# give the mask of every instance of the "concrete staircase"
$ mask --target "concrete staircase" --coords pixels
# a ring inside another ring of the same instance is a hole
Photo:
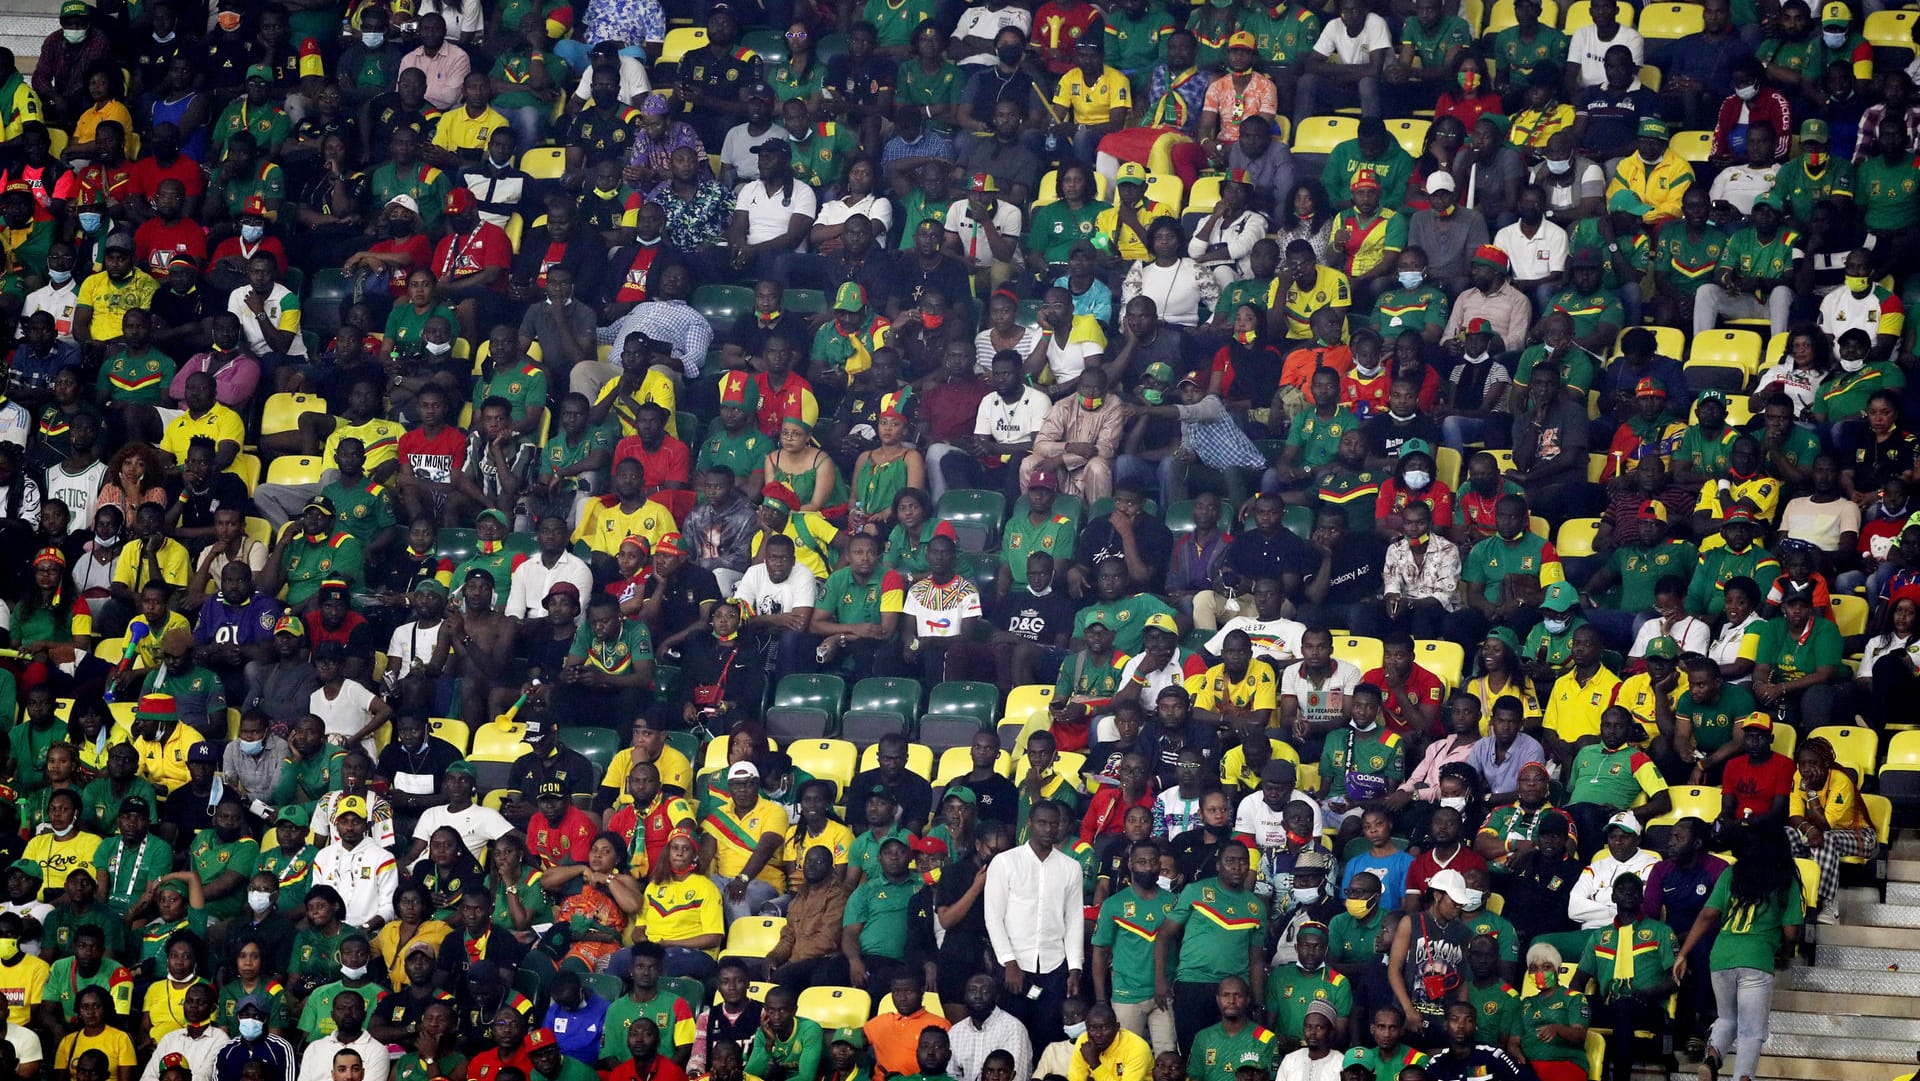
[[[0,0],[0,45],[14,52],[19,70],[27,74],[33,70],[41,47],[47,35],[59,29],[58,12],[61,0]]]
[[[1884,904],[1871,888],[1845,888],[1841,897],[1842,925],[1819,927],[1816,934],[1816,967],[1799,960],[1776,981],[1769,1035],[1759,1067],[1759,1076],[1770,1081],[1888,1081],[1914,1072],[1920,1044],[1920,836],[1895,836],[1889,867],[1889,884]]]

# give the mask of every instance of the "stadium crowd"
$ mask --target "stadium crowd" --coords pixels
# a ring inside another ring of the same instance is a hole
[[[1920,297],[1920,120],[1912,13],[1841,1],[1279,0],[859,0],[68,0],[29,71],[0,49],[0,628],[0,892],[0,1076],[85,1081],[1580,1081],[1684,1064],[1706,1080],[1756,1078],[1774,978],[1809,924],[1837,923],[1843,871],[1880,853],[1892,823],[1872,779],[1920,687],[1920,458],[1910,306]]]

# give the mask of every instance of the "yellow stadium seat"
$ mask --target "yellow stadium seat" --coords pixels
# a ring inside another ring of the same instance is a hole
[[[1402,118],[1385,120],[1388,132],[1410,156],[1417,157],[1424,153],[1424,144],[1432,120],[1421,118]]]
[[[858,750],[850,741],[834,739],[796,740],[785,748],[796,768],[815,778],[831,781],[836,787],[836,792],[843,792],[856,773]]]
[[[268,484],[289,485],[318,484],[326,467],[323,459],[319,457],[284,455],[273,460],[266,470],[265,479]]]
[[[1415,645],[1415,663],[1435,675],[1451,690],[1459,687],[1465,665],[1465,649],[1458,643],[1445,640],[1418,640]]]
[[[728,766],[727,751],[728,739],[714,739],[708,741],[702,761],[698,766],[698,772],[704,773],[722,770]],[[777,740],[768,739],[769,750],[778,750],[782,749]]]
[[[1148,178],[1145,197],[1151,201],[1171,207],[1177,215],[1183,210],[1184,183],[1177,175],[1158,173],[1151,173]]]
[[[528,150],[522,154],[519,164],[520,168],[533,178],[543,180],[558,180],[564,175],[566,162],[564,147],[543,147]]]
[[[238,477],[245,485],[250,494],[260,483],[262,472],[262,464],[259,458],[252,454],[243,451],[239,453],[227,471]]]
[[[1459,12],[1461,17],[1467,24],[1472,35],[1476,37],[1480,35],[1486,23],[1486,6],[1483,0],[1462,0]]]
[[[1696,164],[1708,162],[1711,154],[1713,136],[1711,131],[1683,131],[1674,133],[1670,140],[1670,146],[1683,160]]]
[[[703,26],[669,28],[665,36],[659,61],[670,63],[677,63],[688,53],[705,47],[708,43],[708,30]]]
[[[1463,466],[1461,452],[1453,447],[1442,446],[1435,450],[1436,477],[1451,490],[1457,491]]]
[[[1713,329],[1696,336],[1691,341],[1687,357],[1689,361],[1711,361],[1739,363],[1751,374],[1759,370],[1764,342],[1760,334],[1750,330],[1734,329]]]
[[[66,148],[70,140],[67,130],[62,127],[49,126],[48,131],[50,142],[50,151],[56,157],[61,156]]]
[[[1186,213],[1211,213],[1219,199],[1222,178],[1218,175],[1197,177],[1191,191],[1187,193]]]
[[[1590,483],[1600,483],[1607,467],[1608,455],[1591,451],[1587,456],[1586,480]],[[1590,408],[1590,420],[1599,419],[1594,414],[1595,410]]]
[[[229,707],[226,711],[226,739],[231,740],[238,739],[241,716],[239,709]],[[383,727],[390,729],[390,725]]]
[[[1649,90],[1657,92],[1663,83],[1664,79],[1663,73],[1660,68],[1652,65],[1643,65],[1639,71],[1639,79],[1643,87]]]
[[[1566,9],[1565,17],[1560,27],[1564,33],[1570,36],[1577,30],[1592,23],[1589,11],[1590,5],[1588,0],[1574,0]],[[1618,4],[1618,20],[1621,25],[1631,27],[1635,26],[1635,12],[1633,5],[1624,1]]]
[[[923,744],[909,743],[908,748],[907,769],[930,782],[933,776],[934,759],[931,748]],[[867,746],[861,756],[859,768],[864,771],[878,768],[878,743]]]
[[[1595,554],[1594,541],[1600,522],[1598,518],[1568,519],[1562,523],[1555,541],[1555,548],[1562,557],[1575,556],[1589,556]]]
[[[798,998],[797,1013],[828,1029],[847,1027],[858,1028],[864,1026],[871,1014],[871,999],[863,988],[814,986],[803,989]]]
[[[1008,696],[1002,721],[1029,724],[1041,722],[1040,727],[1045,727],[1045,722],[1050,720],[1049,708],[1055,688],[1053,684],[1034,684],[1014,687]]]
[[[245,519],[245,531],[248,538],[270,548],[273,542],[273,529],[271,523],[264,519],[250,516]],[[268,476],[271,483],[273,474],[270,468]]]
[[[1517,25],[1513,0],[1496,0],[1488,12],[1485,33],[1492,36],[1503,30]],[[1541,0],[1541,24],[1549,26],[1557,26],[1561,10],[1556,0]]]
[[[1539,515],[1529,515],[1529,531],[1545,540],[1549,540],[1551,536],[1551,527],[1545,518]]]
[[[1079,752],[1059,752],[1054,769],[1056,773],[1062,776],[1077,779],[1083,774],[1086,764],[1086,755]],[[1023,755],[1015,759],[1013,779],[1017,786],[1029,772],[1030,759]]]
[[[1587,1057],[1587,1069],[1589,1081],[1599,1081],[1604,1075],[1607,1049],[1606,1038],[1601,1032],[1590,1029],[1587,1033],[1584,1045]]]
[[[1382,666],[1383,644],[1380,639],[1362,636],[1335,636],[1333,643],[1334,656],[1355,665],[1362,674]]]
[[[518,798],[520,794],[518,790],[508,789],[496,789],[485,793],[480,802],[483,807],[498,812],[503,810],[506,800]]]
[[[503,725],[496,720],[482,725],[472,733],[472,745],[467,757],[474,760],[496,762],[512,762],[528,752],[529,748],[525,741],[525,724],[517,722]]]
[[[1729,426],[1736,428],[1744,427],[1752,418],[1750,402],[1748,396],[1729,396],[1726,401],[1726,421]],[[1692,424],[1698,422],[1698,404],[1697,400],[1689,411],[1688,422]]]
[[[1920,730],[1907,730],[1894,733],[1889,740],[1882,769],[1897,767],[1913,770],[1920,770]]]
[[[511,247],[514,252],[518,253],[525,227],[525,223],[522,215],[516,213],[510,216],[504,230],[509,238]],[[463,352],[460,347],[466,345],[465,339],[459,339],[456,345],[455,355],[457,359],[467,359],[467,354]]]
[[[1823,737],[1833,747],[1838,764],[1854,770],[1857,779],[1863,783],[1877,771],[1879,738],[1877,732],[1863,726],[1843,725],[1830,725],[1814,729],[1807,738]]]
[[[1915,45],[1913,29],[1916,19],[1920,19],[1920,12],[1909,9],[1875,11],[1867,14],[1863,27],[1863,35],[1867,42],[1876,47],[1900,47],[1911,48]]]
[[[1058,201],[1059,197],[1057,190],[1058,169],[1044,174],[1032,204],[1037,206]],[[1095,198],[1105,201],[1111,198],[1112,185],[1105,175],[1095,171],[1093,175]]]
[[[1874,831],[1879,848],[1879,856],[1884,857],[1891,841],[1893,808],[1890,798],[1876,793],[1862,793],[1861,798]],[[1842,857],[1842,863],[1858,865],[1868,863],[1867,859],[1860,857]]]
[[[1866,634],[1869,609],[1868,603],[1864,598],[1849,594],[1836,594],[1831,597],[1836,624],[1844,638]]]
[[[464,756],[472,745],[472,735],[466,723],[460,719],[434,717],[427,720],[429,736],[446,742],[458,749]]]
[[[1687,360],[1682,369],[1689,373],[1700,373],[1709,385],[1725,389],[1729,383],[1744,395],[1755,374],[1744,362],[1728,359]]]
[[[944,1007],[937,994],[926,993],[922,998],[922,1006],[928,1012],[938,1017],[945,1018]],[[892,997],[890,993],[881,998],[876,1009],[876,1015],[898,1012],[893,1004]]]
[[[747,988],[747,997],[751,1000],[757,1002],[764,1002],[768,993],[778,985],[767,981],[751,981]],[[719,991],[715,990],[710,997],[711,1004],[717,1005],[721,1003],[722,999]]]
[[[282,392],[271,395],[264,404],[261,425],[261,435],[269,435],[297,431],[299,427],[299,416],[309,413],[327,413],[326,401],[317,395],[289,393]]]
[[[1356,137],[1359,120],[1358,116],[1331,115],[1305,118],[1294,133],[1293,153],[1331,154],[1338,145]]]
[[[972,771],[971,747],[954,747],[946,750],[939,757],[933,780],[934,787],[941,788]],[[995,763],[995,772],[1004,777],[1010,777],[1013,758],[1007,750],[1003,749],[998,754]]]
[[[1797,733],[1791,726],[1783,725],[1776,725],[1774,729],[1773,750],[1791,760],[1794,756],[1798,741]]]
[[[1501,449],[1489,449],[1484,452],[1493,456],[1498,471],[1503,474],[1516,468],[1513,451]]]
[[[1672,798],[1672,807],[1667,813],[1650,820],[1645,824],[1649,826],[1672,826],[1683,818],[1693,817],[1711,823],[1718,819],[1722,810],[1722,790],[1715,786],[1672,786],[1668,790]]]
[[[1637,328],[1628,327],[1621,330],[1617,336],[1610,357],[1616,357],[1622,354],[1621,341],[1628,332],[1634,329],[1644,329],[1655,335],[1655,349],[1658,354],[1677,360],[1682,359],[1686,353],[1687,335],[1681,328],[1660,325]]]
[[[722,955],[732,955],[756,958],[763,958],[777,945],[786,922],[782,917],[755,916],[736,920],[728,929]]]
[[[1645,40],[1672,40],[1703,31],[1702,5],[1695,3],[1661,3],[1650,5],[1640,14],[1637,30]]]

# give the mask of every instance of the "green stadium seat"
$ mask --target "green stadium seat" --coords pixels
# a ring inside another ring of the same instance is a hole
[[[609,972],[591,972],[581,975],[582,983],[602,998],[612,1002],[626,993],[624,981],[620,976]]]
[[[1301,539],[1307,539],[1312,531],[1315,515],[1313,509],[1303,506],[1287,506],[1283,512],[1283,527]]]
[[[764,28],[746,31],[741,35],[740,44],[754,51],[760,58],[764,67],[770,70],[774,66],[784,64],[789,60],[790,56],[782,29]]]
[[[814,314],[826,311],[828,307],[828,297],[821,290],[802,288],[789,288],[784,291],[783,310],[791,313]]]
[[[562,738],[566,746],[578,752],[603,774],[609,766],[617,753],[627,742],[616,731],[599,727],[566,727],[563,732]]]
[[[898,677],[870,677],[855,683],[849,708],[841,718],[840,737],[861,747],[876,743],[884,736],[891,734],[909,734],[920,710],[921,688],[917,681]]]
[[[753,309],[753,290],[744,286],[712,284],[698,287],[691,299],[691,305],[705,317],[712,326],[716,339],[724,338],[738,321],[749,316]]]
[[[442,528],[437,533],[438,550],[441,557],[450,561],[457,567],[477,552],[478,540],[474,530],[470,528]]]
[[[992,723],[999,711],[999,696],[997,687],[990,683],[970,681],[950,681],[937,684],[929,693],[926,713],[971,717],[983,725]]]
[[[770,737],[782,744],[798,741],[820,740],[828,737],[834,726],[833,718],[826,710],[814,707],[775,705],[769,707],[764,716],[764,725]]]
[[[317,272],[307,288],[302,303],[301,320],[303,327],[314,331],[323,337],[330,337],[340,324],[349,295],[345,273],[337,268],[327,268]]]
[[[987,725],[970,715],[930,712],[920,717],[915,733],[915,741],[927,747],[937,755],[950,749],[970,747],[974,736],[987,729]]]
[[[1168,508],[1165,523],[1169,530],[1177,535],[1194,532],[1195,526],[1192,515],[1193,500],[1185,500],[1174,504]]]
[[[815,674],[793,674],[783,677],[775,688],[772,703],[773,707],[801,707],[818,709],[826,712],[831,720],[838,720],[847,695],[845,682],[839,675]]]
[[[953,525],[962,550],[976,553],[998,549],[1006,517],[1005,495],[997,491],[970,489],[948,489],[942,496],[935,510],[936,519]]]

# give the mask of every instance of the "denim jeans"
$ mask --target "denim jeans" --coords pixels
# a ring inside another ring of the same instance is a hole
[[[1718,1014],[1711,1030],[1709,1051],[1724,1057],[1730,1048],[1733,1053],[1734,1069],[1722,1074],[1737,1081],[1755,1076],[1761,1048],[1767,1036],[1771,992],[1775,975],[1770,969],[1736,968],[1713,972],[1711,978]]]

